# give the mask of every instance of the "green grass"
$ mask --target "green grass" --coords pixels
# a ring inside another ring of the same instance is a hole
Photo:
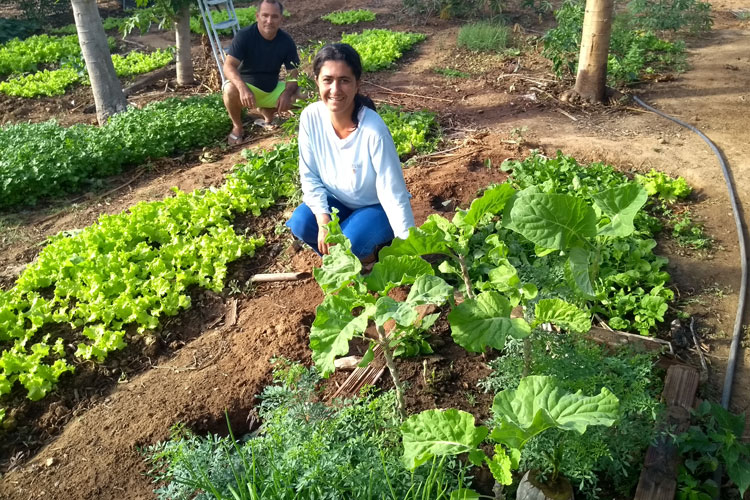
[[[510,35],[510,30],[507,26],[494,22],[484,21],[468,24],[462,27],[459,32],[457,41],[458,47],[463,47],[476,52],[503,52],[507,47]]]
[[[471,76],[470,74],[453,68],[443,67],[434,67],[433,70],[436,73],[446,77],[453,78],[470,78]]]

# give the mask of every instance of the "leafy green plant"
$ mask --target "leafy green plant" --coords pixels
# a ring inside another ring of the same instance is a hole
[[[435,113],[428,111],[405,112],[400,108],[382,104],[378,109],[378,113],[387,125],[393,137],[399,157],[403,158],[407,155],[415,153],[428,153],[434,151],[440,139],[440,132]]]
[[[680,246],[698,250],[711,248],[713,241],[704,231],[702,226],[693,222],[688,211],[679,216],[672,221],[673,227],[672,235],[676,240]]]
[[[367,9],[357,9],[355,10],[349,10],[330,13],[321,17],[321,19],[326,20],[336,25],[355,24],[362,22],[374,21],[376,17],[375,13]]]
[[[289,196],[295,192],[297,146],[292,143],[279,146],[269,152],[249,153],[247,163],[232,173],[222,187],[183,193],[175,189],[175,196],[161,201],[140,203],[121,214],[101,217],[97,223],[72,235],[60,234],[52,238],[35,261],[27,266],[12,289],[0,292],[0,395],[7,394],[17,382],[25,388],[29,399],[38,400],[50,391],[62,374],[72,370],[71,358],[104,360],[109,353],[125,346],[125,330],[132,325],[139,334],[158,328],[162,317],[171,316],[191,306],[188,288],[196,285],[219,292],[223,288],[229,263],[244,255],[252,255],[255,248],[265,243],[262,238],[249,238],[235,233],[231,222],[235,214],[249,212],[257,216],[280,196]],[[68,343],[77,343],[75,353],[65,351],[62,336],[53,337],[39,332],[50,325],[61,325],[60,335],[65,335]]]
[[[89,185],[97,179],[119,172],[123,166],[139,164],[150,158],[155,159],[192,147],[206,145],[226,134],[230,124],[219,95],[205,97],[196,97],[183,100],[169,99],[116,115],[104,126],[77,125],[67,128],[61,127],[53,121],[35,124],[25,123],[6,126],[0,129],[0,208],[19,204],[32,204],[41,197],[58,195],[74,191]]]
[[[619,401],[606,387],[596,396],[584,396],[581,392],[567,393],[560,389],[553,378],[544,376],[530,376],[522,379],[516,390],[503,390],[495,396],[492,407],[493,414],[497,423],[491,433],[485,426],[475,426],[474,418],[471,414],[458,410],[428,410],[412,416],[402,424],[404,451],[403,459],[407,467],[412,469],[436,456],[451,456],[467,452],[470,463],[479,466],[486,463],[496,481],[504,485],[512,484],[511,471],[518,468],[522,447],[533,437],[549,429],[572,431],[583,434],[589,426],[612,426],[618,417]],[[494,455],[490,458],[479,446],[488,435],[495,444]]]
[[[672,178],[661,172],[651,169],[646,175],[636,174],[633,179],[645,188],[649,196],[657,196],[666,202],[670,203],[680,199],[684,199],[692,193],[692,189],[683,177]]]
[[[650,74],[673,70],[681,71],[684,67],[684,43],[668,41],[658,36],[647,20],[655,19],[647,15],[640,15],[638,9],[655,3],[636,0],[628,4],[628,10],[618,13],[614,20],[610,44],[608,64],[608,80],[614,84],[624,84],[636,81]],[[565,0],[555,14],[558,25],[544,35],[544,46],[543,55],[552,61],[554,72],[560,77],[575,74],[581,39],[584,10],[584,2],[580,0]],[[684,10],[689,2],[665,0],[662,5],[670,4],[676,10]]]
[[[174,47],[166,49],[158,49],[150,53],[145,53],[137,51],[131,51],[124,57],[117,54],[111,55],[117,76],[126,77],[146,73],[162,67],[170,63],[174,58]]]
[[[31,74],[10,79],[0,82],[0,93],[11,96],[20,97],[31,98],[39,96],[52,96],[61,95],[65,93],[68,87],[76,83],[80,80],[79,72],[75,69],[70,67],[51,71],[47,70],[39,71]]]
[[[711,29],[713,22],[710,3],[697,0],[631,0],[628,4],[628,10],[633,17],[637,18],[636,22],[639,27],[654,31],[664,31],[668,30],[675,31],[686,29],[693,34],[707,31]]]
[[[68,87],[81,81],[88,84],[88,78],[82,58],[78,57],[73,57],[63,63],[61,68],[56,70],[44,70],[27,75],[9,79],[0,83],[0,93],[13,96],[31,98],[42,95],[47,96],[61,95],[65,93]],[[125,56],[115,54],[111,56],[117,75],[122,77],[126,77],[149,72],[164,66],[174,59],[174,49],[164,50],[159,49],[148,54],[137,51],[132,51]]]
[[[680,473],[677,498],[688,500],[702,500],[707,497],[712,498],[709,494],[718,493],[718,486],[710,478],[720,465],[739,492],[741,498],[750,487],[750,447],[742,440],[745,428],[745,416],[733,414],[717,404],[704,400],[693,413],[693,425],[685,432],[675,437],[675,442],[683,459]]]
[[[480,21],[462,26],[458,34],[457,43],[459,47],[463,47],[474,52],[501,52],[507,48],[508,41],[510,34],[510,29],[504,25],[494,21]]]
[[[417,33],[398,32],[382,29],[369,29],[356,34],[343,34],[341,42],[349,44],[358,52],[362,60],[363,70],[369,72],[388,68],[393,66],[395,61],[402,57],[403,52],[412,48],[415,44],[424,40],[427,36]]]
[[[614,328],[636,331],[646,335],[662,320],[667,308],[667,302],[673,299],[673,292],[665,287],[670,276],[662,270],[668,260],[652,254],[656,243],[650,236],[657,229],[658,221],[637,209],[645,202],[643,190],[611,167],[603,164],[580,165],[573,159],[559,154],[554,158],[534,155],[523,161],[505,162],[501,168],[512,172],[509,182],[525,190],[537,190],[551,195],[562,194],[580,199],[579,205],[590,222],[592,214],[582,206],[591,203],[595,209],[596,229],[597,237],[577,249],[571,248],[564,252],[564,259],[557,253],[537,248],[530,251],[537,253],[537,259],[532,261],[523,256],[512,259],[521,274],[534,276],[535,282],[548,292],[577,300],[593,300],[593,310],[607,316]],[[592,230],[588,221],[588,229],[577,232],[586,239]],[[612,214],[622,208],[625,218]],[[531,240],[536,244],[546,244],[541,239]],[[569,283],[573,286],[566,290],[563,286]]]
[[[52,37],[45,34],[28,37],[24,40],[13,39],[4,44],[0,49],[0,75],[18,74],[37,70],[39,65],[55,63],[65,57],[80,55],[80,46],[76,35],[61,37]]]
[[[620,400],[618,422],[615,426],[593,428],[583,435],[552,430],[530,439],[522,451],[521,464],[523,468],[538,470],[542,477],[550,477],[553,472],[553,457],[560,474],[570,480],[584,497],[589,499],[612,498],[613,491],[602,491],[601,484],[608,484],[622,497],[630,497],[639,477],[645,451],[651,442],[656,421],[661,410],[660,396],[662,385],[660,373],[654,369],[656,353],[638,353],[626,346],[613,350],[578,336],[535,331],[531,338],[531,375],[547,375],[556,379],[562,389],[572,392],[596,393],[605,386]],[[492,393],[517,387],[525,371],[524,349],[521,342],[510,341],[499,357],[489,362],[492,373],[478,384],[485,392]],[[557,456],[551,455],[550,450],[561,450]]]
[[[382,351],[394,383],[399,410],[403,415],[404,409],[403,390],[397,369],[393,361],[394,351],[404,335],[421,326],[421,322],[416,307],[427,304],[442,305],[452,294],[453,289],[440,278],[436,277],[430,265],[418,257],[385,257],[373,266],[372,271],[366,278],[360,275],[362,264],[351,252],[351,244],[338,227],[338,217],[334,213],[325,242],[332,244],[330,254],[323,256],[323,266],[314,270],[314,277],[326,295],[321,305],[316,308],[316,317],[310,329],[310,345],[313,361],[323,375],[327,376],[335,370],[334,359],[349,352],[349,342],[356,336],[369,341],[370,346],[360,365],[365,366],[374,358],[373,347],[378,346]],[[399,303],[387,295],[394,286],[413,285],[405,301]],[[377,342],[364,335],[370,321],[374,322],[378,337]],[[389,336],[383,326],[389,320],[394,320],[397,326]]]
[[[448,500],[450,492],[466,486],[465,468],[457,461],[450,459],[434,461],[410,473],[404,469],[400,459],[398,416],[393,391],[376,397],[370,393],[329,406],[317,400],[315,389],[319,376],[304,370],[295,379],[275,372],[274,379],[284,379],[283,383],[267,387],[260,396],[259,416],[263,424],[256,433],[239,440],[232,435],[224,438],[213,435],[201,437],[179,427],[171,440],[146,448],[143,453],[152,465],[150,474],[162,484],[155,492],[158,498],[234,499],[243,498],[261,498],[270,500],[295,499],[359,499]]]

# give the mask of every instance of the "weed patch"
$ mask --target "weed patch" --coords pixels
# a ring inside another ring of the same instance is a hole
[[[458,46],[477,52],[501,52],[507,48],[510,32],[508,27],[496,22],[482,21],[466,25],[461,28],[458,35],[457,42]]]

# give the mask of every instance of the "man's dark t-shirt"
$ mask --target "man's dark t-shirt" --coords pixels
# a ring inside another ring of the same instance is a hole
[[[272,92],[277,85],[282,63],[288,71],[297,68],[300,63],[296,45],[288,33],[280,29],[274,39],[270,41],[263,38],[259,31],[256,23],[240,30],[234,38],[226,53],[241,61],[239,69],[242,80],[266,92]]]

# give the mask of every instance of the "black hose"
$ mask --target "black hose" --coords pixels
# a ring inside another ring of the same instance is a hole
[[[635,102],[644,108],[693,131],[707,143],[718,159],[720,164],[727,187],[735,221],[739,244],[741,264],[741,282],[736,316],[722,395],[721,403],[724,408],[728,410],[731,397],[733,380],[736,367],[736,360],[742,332],[742,319],[745,303],[747,284],[747,259],[744,233],[735,194],[734,184],[722,153],[708,137],[695,127],[660,111],[646,104],[636,96],[632,96]],[[721,485],[721,466],[716,471],[714,479],[717,485]]]

